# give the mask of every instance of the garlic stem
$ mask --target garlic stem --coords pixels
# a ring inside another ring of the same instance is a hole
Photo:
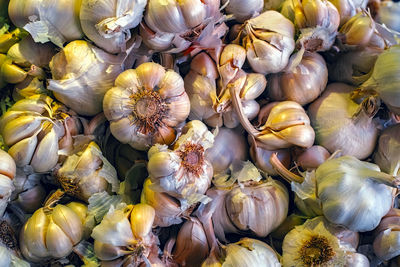
[[[43,208],[45,213],[50,212],[53,208],[54,205],[64,196],[65,192],[60,189],[58,189],[48,197],[44,204],[44,208]]]
[[[375,171],[370,169],[366,169],[362,168],[358,173],[360,177],[367,177],[379,183],[382,183],[388,186],[396,188],[400,188],[400,176],[393,176],[380,171]]]
[[[290,171],[282,164],[277,156],[277,153],[273,153],[270,157],[270,162],[272,166],[280,176],[290,183],[293,182],[302,183],[304,182],[304,178],[295,174]]]

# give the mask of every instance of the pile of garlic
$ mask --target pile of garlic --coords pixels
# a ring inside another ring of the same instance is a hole
[[[71,266],[166,267],[341,266],[346,267],[399,266],[400,262],[400,97],[400,62],[399,3],[388,0],[25,0],[0,0],[0,265],[7,267]]]

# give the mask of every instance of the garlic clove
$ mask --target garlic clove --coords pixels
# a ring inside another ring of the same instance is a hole
[[[2,78],[3,78],[6,82],[14,84],[21,82],[27,77],[28,73],[18,66],[11,63],[13,62],[10,61],[5,61],[1,66],[1,70],[0,68]]]
[[[10,146],[32,135],[40,129],[42,122],[45,118],[41,117],[26,116],[22,116],[17,119],[11,121],[5,125],[1,133],[4,138],[5,143]]]
[[[185,22],[182,12],[179,7],[179,2],[174,0],[167,0],[162,2],[155,0],[149,0],[148,3],[144,20],[149,27],[153,29],[161,32],[176,33],[180,33],[184,32],[188,29]]]
[[[164,125],[159,127],[153,137],[153,143],[160,144],[164,144],[168,145],[172,144],[175,140],[176,138],[176,134],[177,134],[175,129],[171,127],[167,126]]]
[[[144,204],[140,203],[135,205],[134,206],[132,210],[130,218],[131,226],[133,234],[137,237],[143,238],[147,236],[150,232],[152,228],[155,216],[155,212],[154,208],[147,204]]]
[[[32,137],[26,138],[18,142],[11,147],[10,148],[8,152],[14,159],[18,167],[23,167],[30,164],[37,145],[38,144],[37,135],[33,135]]]
[[[46,227],[49,223],[49,219],[44,212],[42,207],[41,209],[37,210],[27,222],[24,226],[21,235],[23,235],[24,243],[27,248],[28,252],[36,257],[44,258],[50,256],[49,251],[47,250],[45,237],[46,233]]]
[[[35,152],[32,158],[31,164],[33,168],[36,172],[44,172],[49,170],[55,166],[58,160],[58,137],[56,132],[54,128],[50,125],[51,129],[43,138],[39,143],[36,148]]]
[[[22,254],[27,260],[34,262],[39,262],[43,260],[42,258],[34,255],[29,249],[25,240],[25,233],[26,227],[24,226],[21,230],[21,232],[19,238],[19,247]]]
[[[148,90],[152,90],[154,87],[159,86],[159,84],[164,76],[166,72],[164,68],[160,65],[152,62],[147,62],[142,64],[135,70],[138,78],[141,82],[141,86]]]
[[[138,88],[142,86],[140,79],[136,70],[130,69],[125,71],[124,71],[122,75],[118,75],[118,76],[115,81],[115,87],[125,88],[129,88],[129,93],[127,92],[126,94],[132,94],[136,93]]]
[[[308,148],[312,146],[314,142],[315,137],[315,133],[313,129],[310,125],[296,125],[291,127],[290,127],[279,132],[279,136],[280,135],[288,142],[294,145],[305,148]]]
[[[176,156],[172,153],[168,152],[160,152],[148,157],[149,158],[148,165],[147,167],[149,172],[150,178],[157,177],[162,177],[169,176],[176,172],[178,167],[179,167],[177,163],[173,162]]]
[[[262,94],[266,87],[267,83],[267,81],[264,75],[255,73],[249,73],[246,78],[246,82],[244,87],[241,91],[240,95],[242,100],[253,100],[260,96]]]
[[[59,204],[53,210],[51,217],[53,221],[65,234],[71,241],[73,246],[81,240],[83,231],[83,227],[81,222],[81,218],[70,208],[66,206]]]
[[[306,170],[316,169],[319,165],[326,161],[330,156],[330,154],[328,150],[321,146],[315,145],[307,149],[297,157],[296,162],[299,166]]]
[[[184,91],[185,93],[184,83],[182,78],[179,74],[174,71],[170,70],[167,70],[164,76],[158,85],[159,89],[158,92],[161,96],[163,98],[169,99],[168,98],[181,96]]]
[[[52,218],[50,218],[49,223],[47,226],[46,233],[46,244],[49,254],[50,255],[57,258],[65,257],[71,253],[73,245],[68,237],[58,225],[53,222]]]
[[[18,196],[17,202],[25,212],[29,213],[33,213],[42,206],[45,196],[46,198],[46,192],[42,185],[38,185],[26,191],[19,193]]]
[[[375,23],[369,14],[363,11],[354,16],[348,21],[340,28],[339,32],[344,35],[344,43],[350,45],[357,45],[359,46],[366,45],[370,40],[375,31]]]
[[[189,104],[190,102],[189,98],[187,94],[182,94],[180,95],[175,97],[173,102],[167,104],[167,106],[169,110],[169,116],[163,119],[163,120],[167,125],[174,126],[178,125],[181,122],[185,120],[188,116],[191,108]]]
[[[213,60],[207,53],[203,52],[196,55],[191,62],[191,68],[195,73],[199,75],[204,76],[212,80],[218,79],[219,75],[216,64]],[[240,45],[239,48],[243,49]],[[225,48],[227,47],[231,45],[227,45]]]
[[[132,113],[132,109],[128,108],[131,101],[130,97],[131,93],[130,92],[119,87],[114,87],[108,91],[105,95],[103,102],[103,108],[105,116],[110,120],[118,120],[124,117],[128,116]],[[130,87],[127,87],[132,89],[132,92],[136,91],[134,86]]]
[[[82,203],[78,202],[71,202],[67,204],[66,207],[70,208],[80,219],[83,225],[86,219],[88,210],[88,206]]]
[[[0,149],[0,174],[6,175],[8,177],[12,180],[15,177],[16,173],[16,166],[15,162],[9,153],[6,152]]]

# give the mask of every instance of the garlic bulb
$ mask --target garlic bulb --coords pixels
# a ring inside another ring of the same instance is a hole
[[[288,63],[289,57],[293,51],[295,46],[294,39],[294,26],[292,22],[276,11],[266,11],[258,16],[249,20],[244,23],[243,29],[240,33],[237,42],[241,41],[242,45],[246,48],[247,55],[247,59],[253,71],[264,74],[277,73],[283,70]]]
[[[12,193],[15,188],[13,184],[13,180],[16,174],[16,165],[12,157],[4,151],[0,149],[0,217],[2,217],[4,213],[10,199]]]
[[[187,123],[183,129],[182,135],[178,138],[171,151],[167,146],[158,144],[154,146],[149,150],[148,155],[149,160],[148,165],[148,170],[150,178],[153,184],[153,188],[157,191],[164,192],[183,201],[192,201],[197,202],[199,197],[204,194],[210,185],[213,173],[213,169],[211,164],[204,156],[205,151],[213,145],[214,141],[214,137],[212,134],[202,122],[195,120]]]
[[[282,223],[287,216],[289,199],[287,190],[281,183],[272,179],[262,180],[259,172],[253,164],[249,163],[245,163],[239,170],[231,173],[231,177],[228,181],[221,184],[217,181],[214,181],[215,187],[207,191],[207,195],[213,200],[200,209],[201,214],[212,214],[212,219],[216,236],[221,240],[226,240],[225,234],[230,233],[242,234],[248,232],[259,237],[265,237]],[[238,183],[232,184],[237,179]]]
[[[388,1],[382,1],[379,6],[379,10],[378,13],[377,18],[376,18],[378,22],[384,24],[391,29],[392,29],[398,32],[400,29],[399,17],[398,15],[400,11],[400,5],[398,2]]]
[[[204,52],[200,53],[192,60],[190,72],[186,75],[184,80],[186,89],[191,102],[191,111],[189,117],[191,119],[203,120],[208,125],[214,127],[223,125],[229,128],[234,128],[239,125],[239,121],[232,107],[230,93],[227,87],[230,83],[237,83],[241,88],[240,97],[244,107],[244,113],[249,119],[253,119],[257,114],[259,110],[259,105],[255,100],[264,90],[266,86],[266,80],[264,75],[255,73],[247,74],[241,69],[245,61],[246,55],[245,49],[238,45],[230,44],[224,47],[219,57],[218,67],[209,55]],[[219,77],[218,82],[214,81]]]
[[[350,155],[359,159],[363,159],[369,156],[374,150],[378,134],[377,123],[372,120],[379,107],[375,98],[371,97],[364,100],[362,104],[357,104],[351,100],[350,95],[355,88],[346,84],[334,83],[329,85],[322,95],[314,102],[309,106],[308,113],[316,134],[316,142],[326,148],[332,153],[340,149],[343,155]]]
[[[349,265],[353,260],[354,255],[362,257],[362,255],[355,252],[356,247],[358,244],[358,237],[357,233],[335,226],[326,221],[323,217],[318,217],[311,220],[307,220],[303,225],[297,226],[285,236],[282,249],[283,251],[282,266],[319,266],[369,266],[368,260],[364,261],[367,265]],[[351,244],[347,242],[346,238],[356,241]]]
[[[279,101],[288,100],[297,102],[301,105],[305,105],[315,100],[322,92],[326,87],[328,79],[328,70],[325,62],[322,56],[317,53],[312,53],[306,52],[297,66],[295,65],[288,69],[280,73],[270,75],[268,82],[268,92],[272,100]]]
[[[61,102],[81,115],[94,115],[102,111],[103,98],[105,94],[112,86],[116,78],[123,70],[123,63],[124,59],[123,55],[115,56],[109,54],[85,41],[79,40],[70,43],[61,51],[54,56],[49,65],[52,73],[52,79],[48,80],[48,89],[52,91],[55,97]]]
[[[247,150],[247,144],[245,138],[239,129],[231,129],[222,127],[218,129],[218,132],[215,138],[213,147],[206,150],[205,154],[205,158],[211,163],[213,167],[214,175],[225,172],[229,167],[232,163],[239,161],[244,161],[248,159]],[[233,147],[232,144],[236,144]]]
[[[30,261],[38,263],[51,258],[60,258],[68,256],[72,251],[73,246],[80,242],[83,234],[83,226],[80,217],[70,208],[64,205],[58,204],[54,208],[48,207],[38,209],[28,220],[23,227],[20,234],[20,249],[25,258]]]
[[[33,213],[42,206],[44,200],[46,196],[46,191],[44,187],[40,182],[42,175],[34,173],[35,174],[30,174],[22,169],[17,167],[16,175],[13,182],[15,189],[11,197],[25,212],[29,213]]]
[[[8,9],[8,13],[11,20],[17,27],[22,27],[30,33],[35,41],[44,43],[50,41],[60,47],[62,47],[65,42],[76,40],[82,38],[83,36],[79,21],[79,12],[81,1],[79,0],[11,0]]]
[[[361,50],[349,51],[345,53],[339,55],[333,63],[328,66],[329,79],[332,81],[346,83],[351,84],[356,86],[360,85],[368,79],[371,73],[378,56],[384,51],[379,48],[374,48],[368,46]]]
[[[397,84],[398,85],[400,78],[398,74],[400,67],[399,59],[400,55],[400,45],[395,45],[386,50],[378,56],[372,73],[369,79],[359,87],[360,94],[368,94],[372,91],[376,92],[380,98],[388,107],[393,113],[400,115],[400,95]]]
[[[222,252],[217,256],[212,252],[208,259],[202,263],[201,267],[225,267],[232,266],[239,267],[262,266],[268,266],[281,267],[277,254],[270,246],[263,242],[255,239],[249,238],[244,238],[239,241],[235,243],[231,243],[223,247],[222,248]]]
[[[158,240],[156,236],[151,232],[155,214],[154,208],[146,204],[128,205],[121,204],[115,208],[112,206],[103,219],[100,224],[93,229],[92,236],[94,240],[94,251],[97,257],[106,264],[121,257],[127,259],[132,256],[139,266],[139,263],[144,261],[144,258],[149,256],[153,246],[157,246]]]
[[[133,148],[141,150],[146,150],[151,146],[157,143],[170,145],[176,139],[176,133],[174,128],[188,117],[190,110],[190,104],[189,99],[185,91],[183,80],[180,75],[172,70],[166,70],[159,64],[149,62],[141,64],[136,70],[127,70],[119,75],[115,81],[115,86],[105,94],[103,105],[105,115],[110,122],[110,128],[112,133],[120,142],[130,144]]]
[[[298,0],[294,1],[290,0],[286,0],[281,12],[285,17],[290,19],[301,32],[297,42],[299,44],[307,50],[312,52],[329,50],[335,40],[340,21],[340,16],[338,11],[332,3],[326,0]]]
[[[80,21],[82,29],[86,36],[98,46],[108,52],[113,54],[126,51],[128,45],[127,44],[132,37],[130,30],[136,27],[141,21],[147,0],[130,0],[126,1],[120,0],[104,0],[100,1],[86,0],[82,0],[82,4],[80,10]]]
[[[61,125],[55,123],[50,119],[48,114],[52,115],[53,100],[49,97],[41,95],[36,95],[16,102],[0,119],[0,132],[4,139],[6,145],[10,147],[8,153],[15,159],[17,167],[22,167],[30,164],[35,172],[44,172],[48,171],[54,167],[58,160],[58,141],[62,136],[63,129]]]
[[[172,197],[165,193],[152,190],[152,183],[150,179],[146,179],[144,183],[143,188],[141,195],[141,203],[147,204],[153,207],[155,211],[154,225],[161,227],[167,227],[176,224],[180,224],[182,221],[181,216],[183,216],[185,211],[181,209],[181,205],[177,199]]]
[[[223,7],[226,3],[227,4],[225,9],[228,14],[233,14],[233,15],[235,19],[236,20],[240,22],[245,22],[244,21],[260,14],[263,9],[264,4],[264,0],[253,0],[244,2],[239,0],[222,0],[222,3]]]
[[[233,86],[230,89],[235,109],[242,125],[249,134],[254,137],[257,144],[260,147],[267,150],[275,150],[297,146],[306,148],[311,147],[314,142],[315,133],[313,129],[310,125],[310,121],[307,115],[301,105],[292,101],[285,101],[274,104],[264,125],[256,129],[243,114],[243,108],[241,103],[238,99],[238,89]]]
[[[381,134],[379,138],[378,145],[376,151],[374,155],[374,162],[385,172],[394,175],[400,175],[400,155],[399,151],[400,147],[400,124],[396,124],[384,130]]]
[[[369,1],[363,0],[329,0],[337,9],[339,13],[340,17],[340,25],[342,25],[352,18],[359,11],[366,9],[368,2]]]
[[[115,168],[114,168],[102,154],[101,150],[95,142],[90,142],[75,154],[68,156],[61,166],[57,171],[56,176],[61,185],[65,191],[65,192],[82,200],[87,201],[93,194],[109,190],[113,192],[118,192],[119,188],[119,182]]]
[[[374,252],[379,258],[386,261],[400,255],[400,209],[391,209],[388,214],[383,217],[378,227],[374,231],[375,238],[373,242],[373,246]]]
[[[194,218],[190,218],[181,227],[177,236],[176,241],[175,247],[172,253],[173,260],[182,266],[201,266],[201,264],[207,257],[209,253],[209,246],[207,242],[206,234],[201,223],[198,219]]]

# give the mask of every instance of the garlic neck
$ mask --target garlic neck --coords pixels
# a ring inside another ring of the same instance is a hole
[[[272,166],[280,176],[290,183],[293,182],[302,183],[304,182],[304,178],[300,176],[293,173],[286,168],[280,161],[276,153],[273,153],[270,158],[270,162]]]
[[[378,111],[379,107],[379,102],[377,98],[373,96],[369,96],[371,97],[366,98],[360,105],[352,117],[355,124],[359,124],[363,125],[368,124]]]

